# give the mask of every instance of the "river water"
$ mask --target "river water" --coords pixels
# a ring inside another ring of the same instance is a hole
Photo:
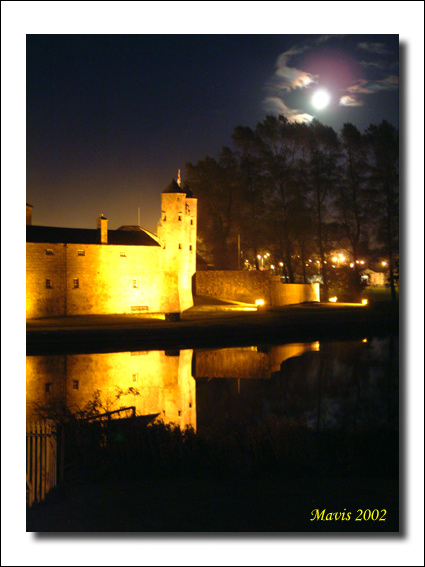
[[[132,407],[137,415],[152,416],[152,420],[175,424],[183,429],[189,426],[201,432],[212,427],[229,427],[236,421],[259,423],[270,415],[285,417],[300,425],[316,429],[338,428],[353,429],[386,425],[391,428],[398,428],[398,341],[394,338],[366,338],[361,341],[267,345],[223,349],[166,351],[139,351],[115,353],[27,356],[27,420],[39,418],[41,408],[67,407],[72,411],[82,410],[97,396],[100,411],[111,412],[123,407]]]

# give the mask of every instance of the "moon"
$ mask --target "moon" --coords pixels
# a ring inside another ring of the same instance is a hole
[[[321,89],[315,92],[312,98],[312,105],[319,110],[323,109],[329,105],[331,98],[329,94],[326,90]]]

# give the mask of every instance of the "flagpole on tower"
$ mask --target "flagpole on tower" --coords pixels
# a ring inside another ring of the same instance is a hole
[[[180,169],[178,169],[177,182],[178,185],[181,186],[181,176]]]

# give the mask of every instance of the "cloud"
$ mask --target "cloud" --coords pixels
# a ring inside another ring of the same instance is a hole
[[[292,48],[284,53],[280,54],[276,63],[277,68],[276,73],[277,76],[282,79],[281,86],[284,89],[288,91],[294,90],[298,88],[304,88],[313,83],[317,82],[318,76],[298,69],[294,67],[289,66],[289,60],[292,56],[304,53],[309,48],[305,47],[298,48]]]
[[[365,68],[369,67],[375,68],[380,70],[384,70],[388,68],[388,64],[383,62],[369,62],[362,60],[363,61],[359,61],[359,65],[360,65]]]
[[[390,51],[388,51],[384,43],[372,43],[362,42],[357,45],[358,48],[362,49],[371,53],[379,54],[382,55],[386,55],[390,54]]]
[[[368,87],[368,81],[362,79],[357,81],[352,85],[345,90],[350,93],[363,94],[373,94],[374,91]]]
[[[267,97],[264,102],[264,106],[266,111],[271,113],[285,116],[289,122],[296,122],[307,123],[312,121],[314,117],[308,114],[295,109],[291,109],[278,97]]]
[[[359,106],[363,106],[363,101],[357,99],[356,97],[347,95],[340,98],[339,104],[343,106],[354,106],[358,107]]]
[[[352,94],[374,94],[377,92],[385,90],[397,90],[399,81],[397,76],[392,75],[383,79],[374,81],[360,80],[346,89],[346,91]]]
[[[398,77],[396,76],[391,75],[381,80],[375,81],[371,88],[375,89],[376,91],[383,90],[393,90],[398,89],[399,81]]]

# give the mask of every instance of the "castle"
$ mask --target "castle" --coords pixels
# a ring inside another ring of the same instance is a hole
[[[193,306],[192,281],[196,268],[197,200],[189,189],[181,185],[179,177],[177,182],[173,179],[161,195],[161,213],[157,236],[138,226],[123,226],[116,230],[108,230],[108,219],[101,214],[97,220],[97,229],[77,229],[37,226],[32,225],[32,206],[27,204],[26,303],[26,318],[34,318],[89,314],[164,313],[176,318],[181,312]]]

